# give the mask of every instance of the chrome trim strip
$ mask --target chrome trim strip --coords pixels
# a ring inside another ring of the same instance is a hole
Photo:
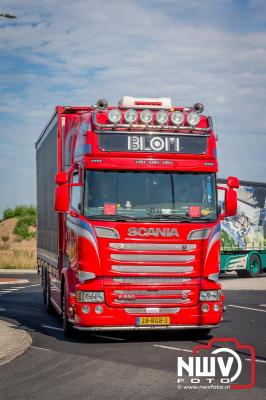
[[[125,308],[125,311],[129,314],[175,314],[179,312],[180,311],[180,307],[168,308],[147,307],[145,308]]]
[[[75,329],[82,331],[112,331],[133,330],[169,330],[173,329],[175,330],[179,330],[210,329],[217,328],[221,325],[217,324],[219,325],[204,325],[200,326],[196,325],[180,325],[158,326],[102,326],[88,327],[84,327],[74,326],[74,330]]]

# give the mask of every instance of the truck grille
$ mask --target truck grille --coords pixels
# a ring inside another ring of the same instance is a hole
[[[148,262],[152,262],[156,261],[163,262],[189,262],[194,260],[196,256],[192,255],[175,255],[169,254],[171,255],[151,254],[111,254],[111,258],[112,260],[121,261],[127,261]]]
[[[114,293],[120,295],[146,295],[150,296],[155,295],[182,295],[182,296],[186,295],[192,291],[188,289],[186,290],[171,290],[164,289],[166,290],[114,290]]]
[[[190,302],[190,299],[174,298],[139,298],[137,299],[115,299],[115,303],[120,304],[175,304],[186,303]]]
[[[147,266],[139,265],[112,265],[111,267],[113,271],[119,272],[130,273],[171,273],[192,272],[193,270],[193,266],[163,266],[151,265]]]
[[[184,283],[188,282],[192,279],[190,278],[181,278],[165,277],[167,278],[159,277],[115,277],[114,279],[113,277],[113,282],[119,283],[121,284],[144,285],[148,284],[149,285],[163,285],[180,283]]]
[[[192,250],[196,248],[196,244],[167,244],[145,243],[110,243],[110,248],[118,250],[140,251],[187,251]]]

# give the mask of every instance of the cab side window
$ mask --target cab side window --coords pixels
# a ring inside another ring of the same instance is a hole
[[[80,211],[81,193],[81,186],[73,186],[71,189],[71,209],[72,209],[76,211]],[[73,184],[78,183],[79,183],[79,177],[78,173],[77,173],[73,175],[72,182]]]

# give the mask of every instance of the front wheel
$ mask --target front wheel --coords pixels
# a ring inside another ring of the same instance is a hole
[[[64,285],[62,301],[62,311],[63,325],[63,329],[65,337],[69,338],[73,337],[74,332],[73,325],[68,319],[67,310],[67,297],[66,286]]]

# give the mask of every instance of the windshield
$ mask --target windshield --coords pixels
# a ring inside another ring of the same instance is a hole
[[[144,219],[209,220],[213,220],[217,218],[216,194],[216,187],[215,174],[199,173],[188,173],[137,171],[123,171],[87,170],[85,176],[84,215],[89,218],[112,219]]]

